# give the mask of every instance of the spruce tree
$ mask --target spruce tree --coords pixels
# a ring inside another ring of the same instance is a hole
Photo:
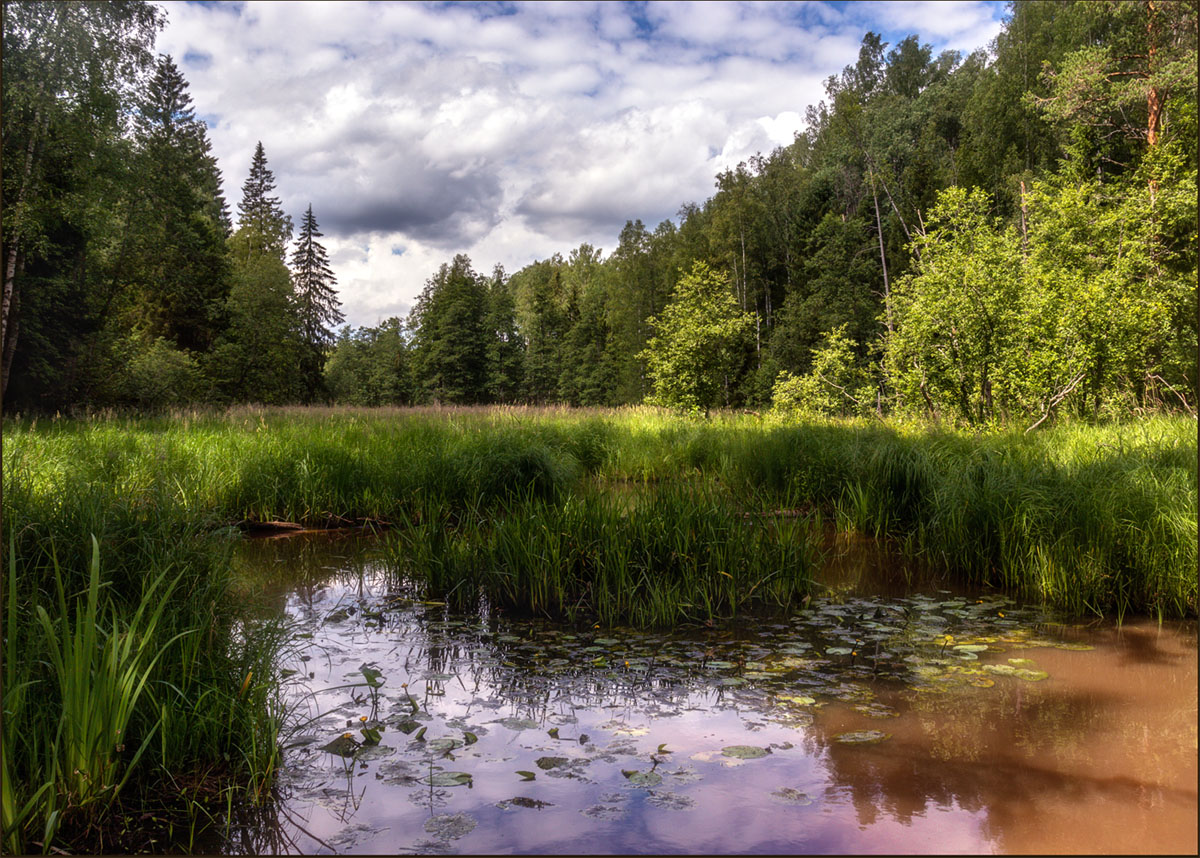
[[[140,324],[151,336],[163,336],[177,346],[192,351],[208,350],[220,326],[216,311],[229,292],[229,269],[225,245],[229,227],[227,206],[220,190],[220,172],[211,151],[204,123],[195,117],[183,75],[169,56],[161,56],[139,102],[134,122],[137,186],[130,195],[128,241],[131,251],[117,256],[125,264],[116,274],[136,286],[130,327]]]
[[[270,192],[275,189],[275,180],[272,172],[268,167],[263,145],[259,140],[253,157],[249,175],[243,186],[243,198],[238,207],[239,215],[239,232],[245,234],[246,242],[242,252],[246,254],[262,253],[274,255],[282,262],[285,256],[287,244],[291,239],[293,226],[291,218],[283,213],[279,198],[270,196]]]
[[[329,266],[325,249],[317,240],[321,235],[310,204],[302,220],[301,229],[291,261],[293,281],[297,306],[305,348],[305,356],[302,366],[303,383],[309,400],[322,388],[323,370],[326,352],[335,340],[334,328],[344,321],[335,289],[336,278]]]

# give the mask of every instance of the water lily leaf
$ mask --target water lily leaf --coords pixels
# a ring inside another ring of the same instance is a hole
[[[464,741],[465,745],[469,745],[473,744],[479,740],[475,733],[468,731],[464,731]]]
[[[989,664],[982,666],[984,670],[990,673],[1007,676],[1015,675],[1017,668],[1011,665]]]
[[[406,718],[399,721],[393,725],[400,731],[406,734],[411,734],[421,726],[420,723],[414,720]]]
[[[363,736],[363,745],[376,745],[380,743],[382,728],[365,728],[360,729],[360,732]]]
[[[666,744],[662,742],[657,748],[657,754],[668,754],[672,752],[666,748]]]
[[[730,669],[736,666],[734,662],[714,660],[707,663],[708,668],[721,669]]]
[[[790,703],[798,705],[807,706],[813,705],[817,702],[815,698],[806,696],[792,695],[779,695],[776,699],[782,703]]]
[[[967,653],[979,653],[987,650],[988,646],[985,644],[960,644],[952,647],[955,651]]]
[[[896,710],[883,704],[875,703],[868,703],[866,704],[860,704],[853,707],[859,712],[872,718],[888,718],[899,717],[900,713]]]
[[[1015,667],[1032,667],[1035,663],[1032,659],[1022,658],[1011,658],[1007,661]]]
[[[646,798],[649,803],[659,808],[669,810],[689,810],[695,806],[695,801],[688,796],[672,792],[654,791]]]
[[[396,750],[395,748],[381,744],[376,744],[362,747],[356,755],[355,759],[360,762],[368,762],[388,757],[394,754]]]
[[[624,808],[614,805],[598,804],[581,809],[580,813],[591,818],[602,819],[610,819],[622,816],[626,812]]]
[[[427,743],[427,749],[435,753],[443,753],[464,746],[464,741],[458,739],[447,737],[442,738],[434,739]]]
[[[427,730],[427,727],[422,726],[416,733],[413,737],[415,741],[424,741],[424,736]]]
[[[501,719],[497,722],[511,730],[518,731],[529,729],[537,729],[541,726],[536,722],[529,719],[525,719],[513,717]]]
[[[537,809],[553,806],[553,803],[534,799],[522,796],[518,796],[510,799],[497,802],[496,806],[507,811],[510,807],[515,807]]]
[[[1094,646],[1086,644],[1073,642],[1064,642],[1056,645],[1056,648],[1061,650],[1076,651],[1089,651],[1094,650]]]
[[[476,820],[468,815],[463,813],[451,814],[434,816],[426,820],[424,824],[425,831],[434,835],[438,838],[444,840],[458,839],[473,831],[477,825]]]
[[[615,639],[607,638],[598,638],[593,641],[594,645],[605,646],[611,646],[619,643],[619,641]]]
[[[789,787],[784,787],[771,793],[773,797],[780,801],[790,804],[805,806],[813,804],[814,800],[805,793]]]
[[[555,727],[548,730],[547,733],[551,738],[558,739],[559,737],[559,728]]]
[[[1041,681],[1048,678],[1048,673],[1041,670],[1035,670],[1024,668],[1019,668],[1015,670],[1013,675],[1022,680],[1033,682]]]
[[[834,646],[826,648],[825,653],[827,655],[832,655],[839,656],[850,655],[852,651],[849,647]]]
[[[473,778],[471,774],[463,772],[437,772],[429,776],[425,777],[420,780],[421,783],[437,787],[450,787],[466,785],[471,783]]]
[[[746,745],[735,745],[722,748],[722,755],[738,759],[755,759],[767,756],[771,752],[768,748]]]
[[[623,770],[622,772],[632,785],[645,787],[656,786],[662,783],[662,777],[656,772],[629,771]]]
[[[875,744],[886,740],[890,738],[890,734],[874,730],[866,730],[864,731],[852,731],[839,734],[834,737],[835,741],[845,744]]]
[[[320,747],[320,750],[333,754],[346,757],[353,757],[357,752],[360,746],[358,742],[349,734],[345,734]]]
[[[544,756],[537,759],[535,763],[541,770],[548,770],[568,765],[570,763],[570,759],[566,757],[552,756]]]
[[[530,781],[535,780],[536,776],[533,772],[522,770],[517,770],[515,773],[521,776],[523,781]]]

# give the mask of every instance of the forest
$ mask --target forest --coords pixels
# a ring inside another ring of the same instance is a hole
[[[432,273],[409,315],[358,328],[344,325],[336,285],[311,205],[295,226],[281,207],[263,145],[253,155],[234,220],[221,191],[221,173],[177,65],[153,49],[165,12],[146,3],[6,4],[4,15],[3,405],[6,412],[43,413],[245,403],[382,405],[515,403],[608,406],[647,402],[698,413],[727,408],[813,415],[912,416],[960,425],[1038,425],[1059,415],[1103,420],[1164,410],[1194,414],[1197,401],[1196,3],[1052,2],[1013,3],[995,43],[967,55],[934,52],[914,34],[891,46],[873,32],[863,37],[857,62],[825,81],[825,100],[806,108],[807,128],[792,142],[715,176],[715,193],[652,228],[631,218],[608,253],[584,243],[510,273],[458,254]]]

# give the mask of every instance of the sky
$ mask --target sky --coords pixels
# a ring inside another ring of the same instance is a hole
[[[257,142],[261,141],[285,211],[297,224],[310,203],[330,256],[346,321],[357,327],[406,314],[428,279],[457,253],[466,253],[481,274],[500,264],[511,274],[533,261],[589,243],[609,255],[626,220],[641,219],[650,230],[688,203],[701,204],[714,193],[716,174],[793,140],[808,106],[822,100],[824,79],[856,61],[863,34],[872,29],[892,45],[912,33],[939,51],[983,48],[1001,31],[1002,2],[611,2],[455,3],[274,1],[266,2],[165,2],[169,18],[156,49],[172,56],[188,81],[196,115],[207,123],[233,217]]]

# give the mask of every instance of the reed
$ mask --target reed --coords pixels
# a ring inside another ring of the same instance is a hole
[[[434,594],[468,607],[484,596],[493,606],[577,622],[663,626],[688,621],[709,623],[757,609],[787,610],[808,594],[817,552],[810,521],[747,514],[711,488],[669,487],[616,497],[594,491],[572,494],[559,504],[529,495],[501,510],[475,510],[456,516],[448,507],[434,507],[396,531],[390,546],[390,564],[399,576],[414,576],[426,583]]]

